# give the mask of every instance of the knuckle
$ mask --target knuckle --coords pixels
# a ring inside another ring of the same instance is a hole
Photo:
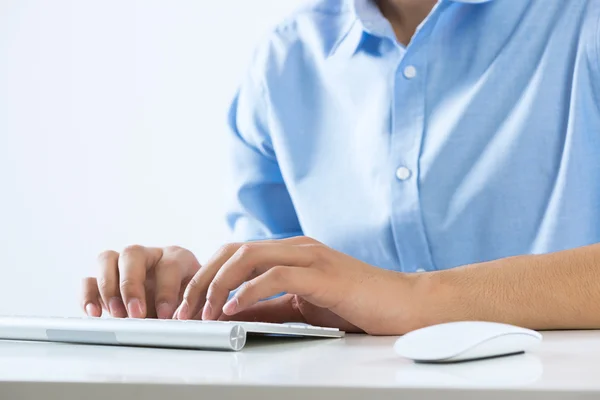
[[[199,277],[196,275],[194,275],[189,281],[187,287],[188,291],[193,290],[195,290],[200,284]]]
[[[145,247],[140,245],[130,245],[126,247],[125,247],[122,252],[123,257],[126,257],[142,253],[145,251]]]
[[[220,279],[214,279],[211,283],[208,290],[208,294],[212,294],[213,293],[222,291],[223,287],[223,285]]]
[[[246,295],[253,292],[256,286],[256,283],[252,280],[250,280],[243,283],[239,291],[241,293]]]
[[[227,252],[233,253],[244,244],[238,243],[229,243],[225,245],[224,248]]]
[[[240,243],[229,243],[220,247],[217,253],[220,256],[225,256],[229,254],[233,254],[240,247]]]
[[[195,274],[189,281],[185,287],[184,296],[186,298],[195,296],[198,292],[200,290],[201,284],[199,277]]]
[[[109,249],[98,254],[97,259],[98,263],[100,264],[104,264],[116,258],[118,258],[118,253]]]
[[[207,289],[206,296],[207,299],[212,299],[216,296],[220,295],[228,291],[226,287],[220,279],[214,279],[211,283]]]
[[[277,282],[282,282],[286,280],[287,274],[288,271],[286,267],[278,266],[276,266],[269,271],[270,278],[274,281]]]
[[[257,247],[252,244],[247,243],[242,245],[238,249],[237,253],[239,256],[244,258],[247,257],[255,252],[256,248]]]
[[[103,294],[107,294],[113,291],[114,289],[113,285],[109,281],[102,277],[97,280],[97,284],[99,291]]]
[[[138,285],[133,281],[130,279],[126,279],[122,281],[121,281],[119,286],[123,294],[136,294],[138,290],[139,285]]]
[[[208,289],[205,297],[207,302],[213,302],[215,297],[218,292],[218,288],[217,290],[212,284]]]
[[[160,260],[160,262],[157,268],[159,267],[162,269],[170,270],[175,269],[179,267],[181,263],[179,260],[175,259],[168,258],[164,258]]]
[[[187,252],[189,251],[179,246],[174,245],[172,246],[168,246],[163,248],[163,252],[165,253],[176,254]]]
[[[159,263],[169,269],[176,268],[182,268],[188,271],[193,271],[194,273],[201,267],[196,257],[190,250],[177,246],[169,246],[162,249],[162,257]]]
[[[325,246],[319,243],[320,244],[311,244],[309,248],[312,253],[318,260],[326,260],[329,254],[329,249]]]

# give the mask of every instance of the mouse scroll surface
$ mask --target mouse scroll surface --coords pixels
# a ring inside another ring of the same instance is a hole
[[[398,355],[415,361],[426,362],[454,362],[501,356],[525,352],[530,350],[540,342],[542,337],[539,333],[531,330],[510,325],[486,322],[469,321],[441,324],[424,328],[408,333],[396,341],[394,348]]]

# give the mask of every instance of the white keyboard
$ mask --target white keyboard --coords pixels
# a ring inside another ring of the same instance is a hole
[[[248,334],[267,335],[334,338],[343,337],[345,333],[337,329],[312,326],[301,324],[281,324],[250,322],[216,321],[191,321],[144,319],[81,318],[43,317],[0,317],[0,340],[17,340],[63,342],[89,344],[135,346],[239,351],[244,347]]]

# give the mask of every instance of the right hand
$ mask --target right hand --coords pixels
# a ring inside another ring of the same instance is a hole
[[[177,247],[154,248],[135,245],[127,247],[120,253],[113,251],[105,251],[99,255],[99,276],[84,278],[83,285],[82,307],[88,316],[100,317],[104,309],[114,318],[154,318],[167,319],[172,318],[177,307],[189,282],[201,266],[197,259],[190,251]]]

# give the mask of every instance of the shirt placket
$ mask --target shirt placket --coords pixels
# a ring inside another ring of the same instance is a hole
[[[393,78],[394,89],[392,107],[391,158],[394,163],[390,176],[392,183],[391,195],[392,207],[392,228],[401,268],[403,272],[422,272],[435,269],[432,258],[424,224],[419,191],[419,163],[421,148],[426,127],[425,115],[426,111],[426,86],[428,59],[427,55],[428,39],[432,32],[440,11],[437,6],[430,16],[419,28],[410,45],[403,54],[399,62]]]

